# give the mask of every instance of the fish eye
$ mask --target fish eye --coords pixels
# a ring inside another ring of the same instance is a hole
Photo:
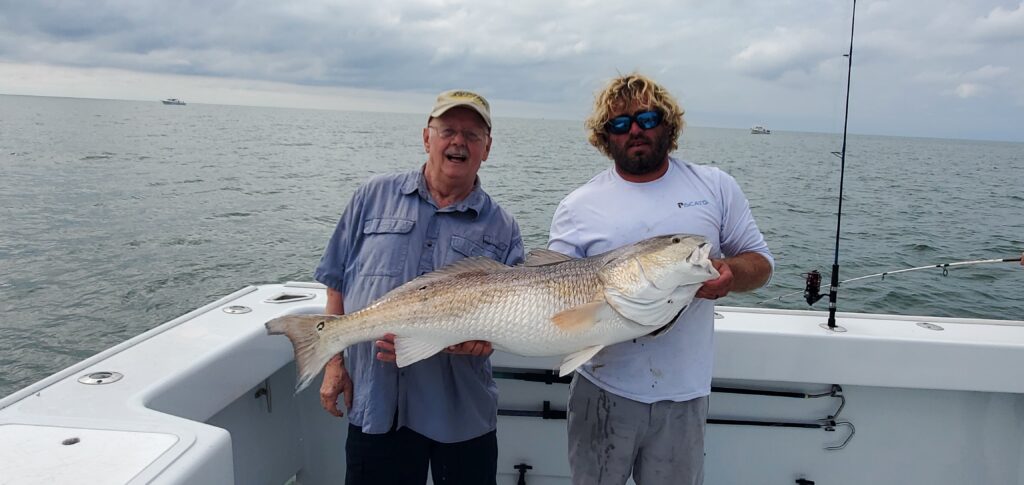
[[[679,243],[681,242],[681,238],[677,237],[673,237],[671,241],[674,243]]]

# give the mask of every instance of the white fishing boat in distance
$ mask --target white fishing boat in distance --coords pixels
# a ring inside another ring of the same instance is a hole
[[[760,125],[758,125],[751,128],[751,134],[771,134],[771,130],[764,127]]]
[[[183,105],[187,104],[183,101],[179,99],[175,98],[167,98],[169,99],[165,99],[161,100],[162,103],[166,105]]]
[[[706,445],[706,484],[816,483],[841,484],[892,483],[928,485],[978,483],[1024,485],[1024,378],[1024,321],[837,313],[842,333],[824,328],[826,312],[718,307],[715,326],[716,357]],[[267,335],[263,323],[281,315],[322,313],[326,302],[325,288],[315,282],[249,286],[102,352],[0,400],[0,483],[181,484],[336,484],[344,480],[347,419],[334,418],[320,408],[317,384],[296,395],[293,350],[287,338]],[[570,484],[564,418],[568,387],[553,371],[560,359],[527,358],[498,352],[491,358],[499,391],[499,484]]]

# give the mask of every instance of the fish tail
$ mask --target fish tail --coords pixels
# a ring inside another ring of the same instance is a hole
[[[334,317],[326,315],[290,315],[274,319],[264,324],[269,335],[287,335],[293,346],[297,371],[297,382],[295,392],[299,392],[306,388],[334,355],[321,340],[319,330],[322,329],[328,318]]]

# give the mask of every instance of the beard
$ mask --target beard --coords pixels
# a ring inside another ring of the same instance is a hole
[[[617,168],[626,173],[633,175],[643,175],[658,171],[666,161],[670,147],[670,138],[663,133],[659,136],[649,137],[644,132],[638,136],[630,137],[623,146],[609,142],[609,150]],[[638,140],[644,140],[649,143],[647,151],[630,155],[629,148],[631,143]]]

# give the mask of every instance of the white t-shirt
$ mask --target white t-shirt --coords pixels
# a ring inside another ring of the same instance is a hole
[[[635,183],[622,179],[613,167],[602,172],[564,198],[554,213],[550,233],[549,248],[574,257],[592,256],[654,236],[680,233],[702,235],[713,245],[711,258],[719,258],[750,252],[760,253],[774,266],[774,260],[751,214],[747,199],[734,179],[717,168],[695,165],[670,157],[670,166],[666,174],[653,182]],[[714,301],[696,298],[670,329],[656,337],[647,336],[606,347],[587,363],[579,368],[579,372],[600,387],[615,394],[644,403],[666,400],[685,401],[710,394],[714,336]]]

